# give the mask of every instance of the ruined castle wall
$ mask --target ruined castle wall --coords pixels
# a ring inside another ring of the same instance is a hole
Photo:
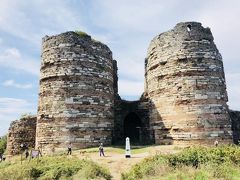
[[[229,112],[232,124],[233,137],[233,141],[235,144],[239,144],[240,142],[240,111],[236,111],[230,110]]]
[[[189,141],[199,143],[203,142],[207,143],[211,143],[216,139],[223,141],[231,141],[231,131],[230,120],[228,112],[228,107],[226,103],[228,100],[225,81],[222,57],[213,41],[213,37],[209,28],[202,27],[200,23],[194,22],[178,23],[174,29],[156,36],[151,42],[146,60],[146,67],[145,94],[149,99],[152,107],[150,109],[150,125],[154,132],[154,139],[157,144],[179,143]]]
[[[105,45],[92,39],[87,34],[78,34],[74,32],[67,32],[59,35],[44,38],[42,46],[42,55],[38,114],[36,146],[42,146],[44,152],[66,149],[67,144],[71,142],[74,148],[79,148],[95,146],[102,142],[106,145],[111,143],[114,112],[113,109],[114,101],[113,78],[113,65],[112,54],[109,48]]]
[[[128,101],[120,99],[118,99],[115,104],[115,116],[114,135],[114,143],[125,143],[125,134],[124,123],[126,123],[126,117],[131,113],[135,113],[136,115],[140,120],[141,126],[139,130],[140,132],[139,136],[140,136],[138,144],[148,144],[152,143],[150,139],[149,124],[149,102],[146,100],[132,101]],[[131,122],[131,120],[133,121],[135,119],[130,119]]]
[[[117,71],[118,73],[117,61],[115,60],[113,60],[113,85],[114,93],[115,97],[114,98],[115,100],[119,99],[118,88],[118,75]]]
[[[9,155],[15,155],[20,153],[20,145],[23,144],[29,147],[29,148],[33,148],[35,147],[35,143],[36,127],[37,117],[35,116],[29,116],[12,122],[8,131],[7,144],[7,151]]]

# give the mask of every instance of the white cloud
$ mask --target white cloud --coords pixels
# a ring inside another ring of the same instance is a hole
[[[158,34],[174,27],[177,22],[186,20],[190,17],[192,17],[197,13],[196,8],[200,9],[204,6],[203,3],[189,3],[194,4],[194,8],[187,8],[191,5],[187,4],[181,7],[182,2],[176,0],[166,1],[151,0],[147,1],[138,0],[126,1],[128,0],[118,1],[104,0],[106,1],[96,0],[92,6],[92,11],[90,11],[90,17],[93,24],[104,29],[108,32],[112,32],[112,36],[108,36],[110,44],[109,45],[113,52],[113,56],[118,62],[118,69],[119,79],[123,81],[127,80],[137,80],[140,85],[135,87],[133,91],[128,93],[134,95],[134,92],[141,92],[144,82],[144,60],[146,56],[148,46],[152,38]],[[124,96],[127,92],[127,88],[119,93]],[[122,88],[120,81],[119,82],[119,88]],[[181,16],[182,20],[179,20]]]
[[[140,97],[143,92],[143,90],[144,84],[140,81],[123,80],[119,80],[119,93],[123,96],[138,96]]]
[[[227,89],[229,97],[229,104],[231,109],[240,109],[239,105],[240,99],[238,82],[240,82],[239,75],[239,66],[240,66],[238,53],[240,45],[240,21],[236,21],[240,15],[240,1],[236,0],[227,1],[223,0],[204,1],[186,1],[170,0],[166,1],[152,0],[123,0],[119,1],[107,0],[84,1],[46,0],[25,1],[13,0],[1,0],[0,7],[0,30],[8,35],[13,39],[22,39],[23,41],[32,45],[40,51],[41,39],[44,35],[48,35],[60,33],[64,31],[71,30],[80,29],[89,33],[95,38],[107,44],[113,52],[114,58],[118,61],[119,77],[119,93],[123,96],[140,96],[143,91],[144,81],[144,60],[150,40],[156,35],[174,27],[176,23],[184,21],[201,21],[203,25],[211,28],[217,46],[223,56],[227,82]],[[14,48],[0,48],[0,66],[29,73],[35,75],[39,75],[39,56],[37,61],[24,55],[27,53]],[[31,49],[26,49],[26,51],[31,51]],[[4,43],[7,43],[4,38]]]
[[[229,102],[228,102],[230,109],[236,110],[240,110],[240,83],[239,85],[240,79],[240,72],[238,73],[226,73],[226,77],[227,89],[228,94]]]
[[[205,8],[202,12],[198,17],[197,20],[201,22],[205,26],[210,27],[213,34],[215,40],[214,40],[223,58],[225,73],[226,74],[227,90],[229,99],[228,103],[230,108],[234,110],[240,110],[240,90],[239,92],[240,86],[239,84],[240,80],[240,74],[239,70],[240,62],[238,61],[239,57],[240,37],[240,21],[237,21],[238,17],[240,17],[240,13],[239,9],[240,5],[240,1],[236,1],[232,0],[227,2],[223,0],[217,1],[209,1],[210,5],[208,6],[211,8]]]
[[[0,66],[3,67],[14,69],[20,71],[26,72],[38,76],[40,71],[39,70],[39,62],[38,64],[36,60],[29,59],[31,58],[22,57],[22,56],[19,50],[15,48],[10,48],[0,51]]]
[[[35,114],[36,112],[36,111],[31,103],[23,99],[19,99],[4,97],[0,97],[0,136],[6,134],[8,129],[11,122],[12,121],[17,119],[21,114],[26,113],[30,113],[28,112]]]
[[[13,87],[23,89],[28,89],[33,87],[32,84],[27,83],[29,84],[22,84],[16,83],[14,80],[10,79],[12,80],[7,80],[3,82],[3,86],[9,87]]]
[[[140,0],[132,0],[130,1],[126,0],[118,1],[106,0],[104,1],[100,0],[96,0],[93,5],[92,10],[93,8],[92,15],[92,20],[99,26],[105,28],[111,29],[117,31],[117,33],[121,33],[138,32],[144,33],[145,32],[149,33],[163,28],[164,27],[166,28],[169,23],[172,16],[178,14],[179,5],[182,3],[176,0],[166,1],[150,0],[146,1]],[[189,9],[183,13],[187,14],[191,13],[195,10]],[[188,6],[187,4],[183,7],[187,8]],[[199,2],[199,9],[201,5]]]
[[[110,45],[114,58],[118,61],[119,77],[119,93],[124,96],[127,94],[135,95],[137,91],[140,95],[141,83],[143,87],[144,64],[144,60],[150,40],[156,35],[174,27],[176,23],[184,21],[199,21],[206,27],[210,27],[214,37],[215,42],[223,57],[224,65],[226,74],[230,108],[235,109],[240,109],[238,102],[240,102],[239,87],[237,87],[239,80],[237,77],[233,78],[228,74],[235,73],[239,73],[239,68],[240,64],[238,60],[240,43],[240,21],[235,20],[240,16],[239,6],[240,8],[240,1],[231,1],[227,2],[223,0],[216,1],[186,1],[185,3],[173,0],[167,1],[158,1],[154,0],[146,1],[137,0],[129,1],[125,0],[121,1],[112,1],[108,0],[104,1],[99,0],[94,3],[91,17],[93,22],[98,26],[105,29],[109,32],[114,32]],[[137,80],[139,85],[132,87],[131,83],[126,83],[130,86],[129,91],[124,84],[126,79],[131,80]],[[98,16],[94,16],[97,12]]]
[[[226,62],[227,63],[235,63],[236,57],[236,55],[238,59],[238,48],[240,45],[240,21],[237,20],[238,17],[240,17],[240,13],[239,9],[240,5],[240,1],[229,1],[227,2],[223,0],[219,0],[221,1],[212,1],[211,6],[211,8],[208,8],[204,9],[197,19],[201,22],[206,26],[210,27],[212,32],[215,39],[216,44],[223,56],[223,58]]]
[[[63,0],[50,0],[52,1],[44,0],[39,0],[31,1],[23,0],[25,1],[13,0],[1,0],[0,7],[0,30],[12,35],[23,39],[26,41],[28,41],[38,47],[41,43],[41,39],[44,35],[48,34],[48,35],[57,33],[78,27],[83,27],[81,17],[79,11],[75,11],[70,7],[71,3]]]

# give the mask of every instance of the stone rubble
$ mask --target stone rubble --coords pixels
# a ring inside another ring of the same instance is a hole
[[[20,146],[21,144],[25,145],[29,148],[34,148],[35,146],[36,126],[37,121],[37,117],[35,116],[28,116],[18,120],[12,122],[8,131],[7,142],[7,153],[10,155],[16,155],[21,153],[21,148]]]

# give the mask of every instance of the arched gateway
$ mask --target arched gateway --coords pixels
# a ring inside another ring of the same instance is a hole
[[[141,138],[142,136],[142,132],[141,134],[142,128],[142,124],[141,120],[136,113],[132,112],[131,112],[125,117],[124,122],[124,138],[129,137],[132,143],[140,143],[142,138]]]

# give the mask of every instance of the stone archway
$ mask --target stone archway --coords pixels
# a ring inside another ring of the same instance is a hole
[[[125,117],[124,122],[124,136],[125,138],[128,137],[130,138],[130,142],[133,143],[141,143],[141,131],[142,125],[141,120],[136,113],[132,112],[131,112]]]

